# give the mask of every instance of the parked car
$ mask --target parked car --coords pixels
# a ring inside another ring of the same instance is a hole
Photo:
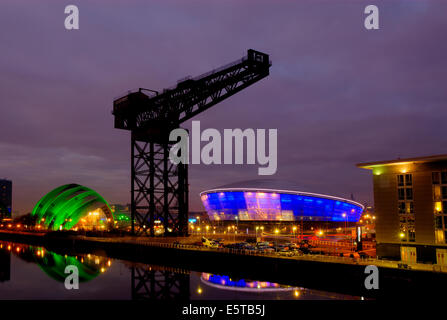
[[[289,257],[293,255],[293,252],[289,251],[280,251],[279,250],[278,255],[284,256],[288,256]]]
[[[219,248],[219,243],[218,243],[213,240],[208,239],[204,237],[202,237],[202,241],[203,245],[209,248]]]

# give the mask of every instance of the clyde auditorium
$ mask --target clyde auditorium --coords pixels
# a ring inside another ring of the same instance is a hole
[[[359,220],[364,208],[360,203],[339,197],[304,191],[299,189],[291,183],[276,182],[261,180],[254,180],[228,185],[205,191],[199,195],[211,221],[220,221],[259,222],[263,221],[268,222],[306,222],[353,223]]]

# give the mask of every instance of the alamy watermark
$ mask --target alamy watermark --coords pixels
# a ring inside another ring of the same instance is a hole
[[[369,275],[365,278],[364,284],[366,289],[370,290],[373,289],[379,289],[379,270],[377,266],[373,265],[367,265],[365,269],[364,273]]]
[[[67,15],[64,21],[64,25],[65,29],[70,30],[78,30],[79,28],[79,8],[75,5],[67,5],[64,10],[64,13],[67,14]]]
[[[234,129],[223,129],[223,140],[219,130],[212,128],[208,128],[201,132],[200,127],[200,121],[192,121],[191,137],[187,130],[181,128],[175,129],[170,132],[169,141],[176,142],[170,150],[170,161],[175,164],[226,164],[244,164],[244,157],[246,160],[246,164],[252,165],[257,164],[262,166],[258,168],[258,175],[272,175],[276,173],[277,169],[277,129]],[[202,142],[207,142],[202,148],[201,144]],[[268,138],[268,147],[265,145]],[[222,149],[223,151],[223,160],[222,157]]]
[[[65,17],[64,24],[65,29],[70,30],[79,30],[79,8],[75,5],[71,4],[64,7],[64,12],[67,16]],[[364,14],[368,15],[364,18],[364,27],[368,30],[379,30],[379,8],[375,5],[367,5],[364,9]]]
[[[71,290],[73,289],[78,290],[79,288],[79,271],[76,265],[67,265],[64,271],[65,274],[69,275],[65,278],[64,285],[67,290]]]

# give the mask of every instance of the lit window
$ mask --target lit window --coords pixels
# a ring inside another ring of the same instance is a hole
[[[444,244],[445,240],[445,232],[442,230],[435,230],[435,242],[439,244]]]

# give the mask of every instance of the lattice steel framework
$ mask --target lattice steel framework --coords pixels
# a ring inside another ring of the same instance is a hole
[[[151,142],[142,142],[132,139],[132,178],[131,193],[132,200],[131,207],[134,208],[135,225],[132,217],[132,230],[135,230],[139,233],[148,231],[151,236],[155,235],[154,222],[159,221],[163,226],[165,231],[175,234],[187,234],[187,213],[181,211],[188,207],[187,166],[183,164],[175,165],[169,160],[169,150],[170,144],[158,144]]]
[[[115,117],[115,128],[131,130],[131,156],[132,160],[131,175],[131,196],[132,232],[137,235],[144,234],[155,235],[155,221],[159,220],[164,227],[165,235],[187,235],[188,195],[187,166],[183,164],[176,166],[169,161],[169,149],[173,142],[169,142],[169,133],[174,129],[179,128],[181,123],[189,119],[269,75],[270,64],[269,55],[249,49],[246,57],[195,78],[185,78],[178,82],[176,86],[166,89],[161,93],[151,90],[141,88],[136,92],[132,92],[114,101],[113,113]]]

